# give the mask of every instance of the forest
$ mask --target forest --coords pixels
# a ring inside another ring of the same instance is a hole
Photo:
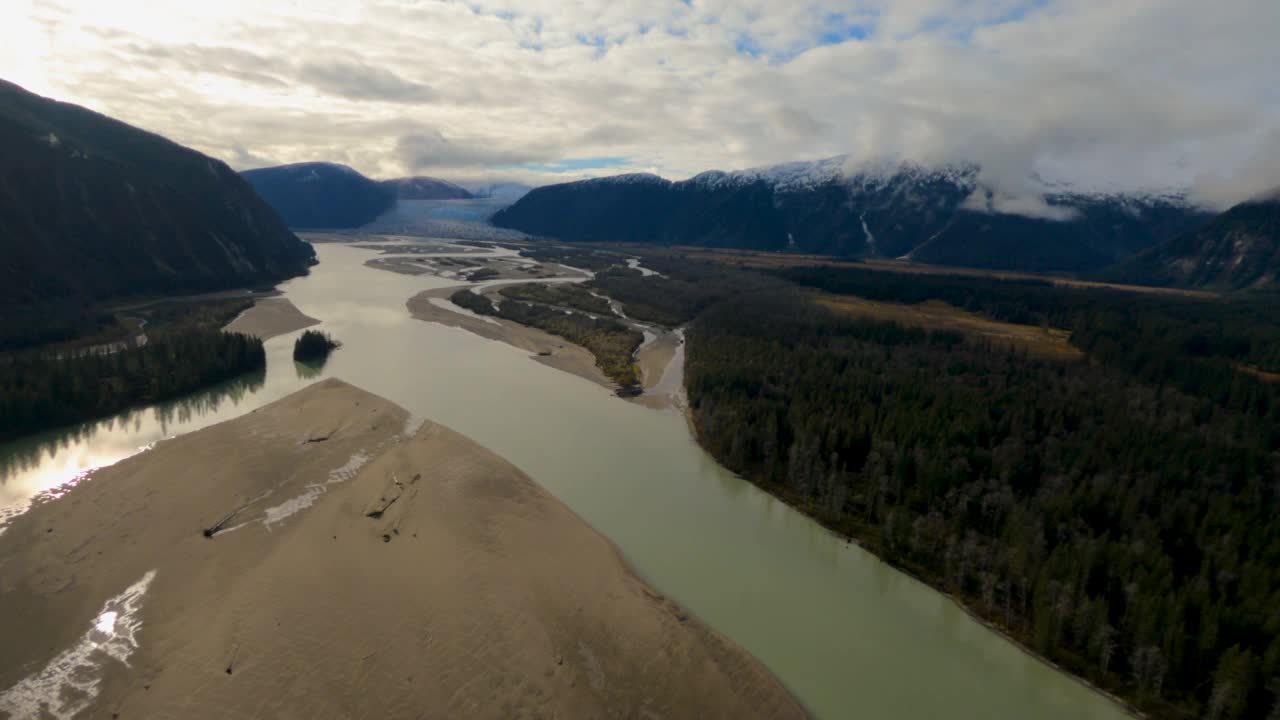
[[[510,299],[564,307],[598,315],[613,317],[613,311],[607,299],[593,294],[588,290],[578,285],[554,285],[543,283],[528,283],[503,287],[498,294]]]
[[[306,363],[312,363],[325,360],[332,351],[341,345],[324,331],[306,330],[294,341],[293,358],[295,362]]]
[[[218,382],[232,379],[266,365],[262,341],[252,337],[192,326],[149,334],[148,342],[140,347],[129,347],[113,352],[90,348],[63,355],[40,351],[17,352],[0,358],[0,441],[45,430],[109,416],[134,406],[169,400]]]
[[[1280,388],[1247,371],[1277,368],[1280,328],[1267,298],[1205,300],[959,276],[894,274],[854,268],[801,268],[762,274],[668,257],[645,258],[665,278],[601,272],[594,285],[621,302],[629,315],[671,324],[688,323],[687,390],[699,441],[723,464],[957,599],[1031,649],[1159,718],[1278,718],[1280,699]],[[940,300],[994,319],[1068,329],[1084,360],[1050,360],[958,332],[932,331],[829,311],[813,300],[820,291],[904,303]]]

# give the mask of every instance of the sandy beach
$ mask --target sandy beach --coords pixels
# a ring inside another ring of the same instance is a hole
[[[255,302],[254,306],[242,313],[223,329],[229,332],[238,332],[256,336],[263,340],[318,324],[321,321],[303,314],[286,298],[275,297],[259,299]]]
[[[228,718],[569,717],[803,717],[803,709],[760,663],[647,586],[630,571],[611,543],[516,468],[457,433],[430,422],[415,425],[398,406],[336,380],[327,380],[241,418],[162,443],[152,450],[103,470],[60,500],[37,507],[11,524],[0,548],[0,715],[66,717]]]
[[[407,303],[411,315],[417,319],[460,328],[489,339],[501,341],[534,354],[533,360],[587,379],[611,390],[617,387],[596,365],[594,356],[584,348],[559,337],[540,330],[499,318],[478,316],[442,307],[438,303],[448,303],[448,298],[462,288],[450,287],[425,291],[414,296]]]

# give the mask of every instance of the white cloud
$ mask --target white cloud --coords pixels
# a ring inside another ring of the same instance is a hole
[[[327,158],[382,177],[426,171],[461,180],[509,176],[544,182],[587,174],[645,170],[681,178],[709,168],[734,168],[838,154],[980,163],[994,204],[1046,213],[1028,179],[1032,175],[1114,188],[1192,185],[1203,202],[1221,206],[1279,184],[1280,88],[1270,77],[1280,62],[1280,3],[1254,0],[776,0],[385,0],[267,3],[243,1],[154,3],[149,0],[22,0],[0,28],[0,75],[42,93],[88,105],[228,160],[238,166]],[[628,157],[622,167],[557,173],[521,165],[591,157]]]

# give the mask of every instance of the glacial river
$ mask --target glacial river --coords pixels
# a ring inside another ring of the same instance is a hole
[[[719,466],[694,443],[680,414],[633,405],[592,383],[529,360],[526,353],[460,330],[411,319],[404,303],[418,291],[453,283],[436,278],[399,275],[362,266],[372,252],[340,245],[317,244],[320,263],[310,274],[280,287],[302,312],[324,321],[321,327],[345,343],[318,375],[301,373],[289,357],[296,332],[267,341],[267,372],[180,400],[67,432],[52,433],[0,447],[0,521],[27,508],[33,497],[53,501],[67,482],[92,482],[82,473],[139,452],[158,441],[239,416],[324,377],[338,377],[464,433],[519,466],[617,544],[642,577],[764,661],[819,718],[1097,720],[1128,717],[1118,706],[1027,654],[973,620],[942,595],[853,546]]]

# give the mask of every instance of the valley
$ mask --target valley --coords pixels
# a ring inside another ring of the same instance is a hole
[[[0,33],[0,441],[0,720],[111,718],[867,718],[871,720],[1280,720],[1280,97],[1263,68],[1280,65],[1280,3],[921,2],[722,4],[512,3],[180,4],[71,0],[19,5]]]
[[[612,540],[646,583],[763,662],[811,713],[839,718],[855,710],[900,716],[1121,718],[1124,711],[989,631],[946,598],[848,543],[722,468],[695,444],[680,414],[621,401],[608,389],[532,361],[529,353],[449,326],[410,318],[405,301],[435,287],[445,291],[457,281],[393,273],[365,266],[377,253],[336,243],[317,244],[320,261],[309,276],[282,285],[282,296],[344,344],[315,376],[298,371],[288,357],[293,333],[267,340],[267,373],[244,385],[207,391],[176,406],[137,412],[107,423],[5,445],[4,500],[10,529],[0,535],[0,556],[9,557],[8,534],[30,519],[78,506],[79,492],[107,492],[114,480],[102,467],[135,455],[137,464],[201,428],[239,417],[327,378],[338,378],[397,403],[411,415],[442,423],[510,461]],[[209,664],[159,674],[148,681],[158,698],[173,698],[190,673],[207,672],[221,680],[237,641],[243,646],[232,681],[258,685],[261,665],[273,650],[251,639],[256,615],[246,607],[241,625],[214,626],[203,643],[190,647]],[[205,540],[198,532],[224,515],[223,505],[203,507],[180,529],[202,553],[219,553],[224,539]],[[122,590],[121,586],[86,595],[82,618],[67,625],[68,638],[91,621],[96,607]],[[183,637],[150,624],[144,603],[137,658],[147,658],[157,637]],[[163,558],[163,544],[139,543],[130,550],[141,576]],[[345,504],[329,494],[298,516],[298,533],[317,526],[309,513],[339,512]],[[385,545],[377,535],[362,540],[363,524],[338,532],[372,544],[360,554],[409,547],[404,536]],[[300,438],[327,435],[321,414],[297,429]],[[248,528],[228,534],[226,542],[255,544],[263,532]],[[128,678],[118,667],[102,684],[104,698]],[[165,595],[166,564],[152,580],[157,608]],[[564,664],[589,672],[590,662],[570,652]],[[922,672],[932,679],[929,693],[916,692]],[[109,515],[98,520],[120,531],[126,527]],[[52,540],[73,531],[53,525]],[[361,662],[372,646],[345,661]],[[145,694],[119,696],[150,703]],[[291,623],[289,632],[302,632],[306,624]],[[357,479],[350,488],[373,488]]]

